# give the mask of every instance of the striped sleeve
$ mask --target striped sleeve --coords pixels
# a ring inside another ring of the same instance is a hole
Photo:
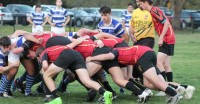
[[[166,18],[164,12],[163,14],[162,10],[157,7],[153,7],[150,12],[152,16],[152,17],[158,21],[163,24],[166,22]]]
[[[121,38],[125,31],[124,30],[121,24],[119,23],[118,23],[115,28],[115,32],[117,33],[116,36]]]
[[[0,66],[3,66],[4,64],[4,58],[5,58],[3,54],[1,52],[0,54]]]
[[[53,12],[53,10],[51,8],[48,14],[48,16],[52,16]]]
[[[122,21],[124,21],[125,23],[126,19],[126,15],[125,17],[126,13],[125,11],[122,16]]]

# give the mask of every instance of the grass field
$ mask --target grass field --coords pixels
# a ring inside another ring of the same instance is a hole
[[[199,93],[200,85],[200,54],[200,32],[196,32],[196,30],[193,34],[191,31],[186,30],[177,32],[176,33],[177,42],[175,46],[175,54],[173,58],[172,59],[172,66],[174,74],[174,81],[179,82],[184,84],[188,84],[192,85],[196,87],[196,91],[192,99],[190,100],[183,100],[179,103],[182,104],[199,104],[200,92]],[[74,82],[68,86],[68,91],[70,91],[70,93],[66,94],[60,94],[63,100],[63,104],[88,104],[85,101],[87,93],[85,89],[79,83],[75,82]],[[43,95],[35,97],[26,97],[17,91],[13,92],[14,96],[15,97],[11,99],[5,98],[0,98],[0,104],[43,104],[42,99],[43,99]],[[132,96],[131,97],[131,92],[127,91],[126,90],[125,95],[123,95],[119,94],[119,90],[118,86],[113,83],[113,82],[108,75],[111,84],[113,88],[117,91],[118,95],[118,99],[115,101],[113,101],[113,104],[136,104],[139,102],[136,102],[136,97]],[[0,34],[1,36],[5,35],[12,34],[13,30],[13,28],[9,26],[0,26]],[[146,103],[149,104],[164,104],[165,97],[153,97]],[[21,66],[17,75],[18,76],[24,72],[24,70]],[[30,26],[29,28],[25,27],[19,27],[16,29],[21,29],[30,31]],[[60,79],[60,75],[59,77],[56,81],[58,85],[58,83]],[[36,87],[35,85],[32,89],[33,93]],[[88,103],[91,104],[95,104],[98,102],[94,102],[92,103]],[[157,46],[156,44],[155,50],[157,51]],[[96,101],[99,96],[97,96],[95,101]]]

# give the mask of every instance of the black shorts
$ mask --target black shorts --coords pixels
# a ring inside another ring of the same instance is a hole
[[[106,61],[101,61],[101,63],[99,64],[101,64],[103,69],[108,73],[108,69],[115,66],[119,66],[119,64],[117,60],[104,60]],[[96,48],[92,55],[92,56],[101,55],[99,54],[104,54],[108,53],[112,51],[112,49],[107,47],[103,47],[101,48]]]
[[[143,38],[139,40],[135,43],[133,44],[136,45],[140,45],[149,47],[149,48],[153,49],[155,43],[155,39],[150,37],[146,37],[148,38]]]
[[[144,72],[153,67],[155,67],[156,69],[157,59],[156,55],[154,51],[148,51],[142,55],[137,62],[139,72],[143,74]]]
[[[70,49],[66,49],[68,50],[63,50],[60,54],[59,56],[54,62],[55,65],[64,69],[68,69],[73,72],[75,72],[76,68],[77,69],[83,68],[86,69],[86,65],[84,59],[80,53],[76,52],[77,51]]]
[[[169,56],[173,56],[174,54],[174,44],[168,44],[164,42],[163,41],[163,45],[161,46],[159,46],[159,48],[158,52],[161,52],[167,54]]]
[[[114,46],[114,48],[121,47],[129,47],[129,46],[124,40],[123,42],[119,43]]]
[[[47,42],[46,43],[46,48],[58,45],[63,45],[61,46],[66,45],[71,43],[71,42],[68,38],[61,36],[55,36],[50,38],[49,38]]]

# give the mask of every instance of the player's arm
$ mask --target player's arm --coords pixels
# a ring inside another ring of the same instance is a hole
[[[67,18],[64,24],[65,27],[69,22],[70,20],[70,16],[67,16]]]
[[[129,27],[129,31],[131,38],[132,42],[135,42],[133,43],[137,42],[137,40],[135,36],[134,35],[134,23],[131,18],[131,22],[130,20],[129,25],[130,23]]]
[[[14,37],[18,37],[25,34],[27,34],[31,33],[23,30],[17,30],[12,34],[11,38]]]
[[[8,71],[13,68],[18,67],[20,63],[19,62],[15,62],[13,63],[12,63],[7,66],[3,67],[1,65],[0,69],[0,73],[3,73]]]
[[[167,20],[165,15],[159,8],[155,8],[155,9],[151,11],[152,17],[162,24],[164,25],[164,26],[159,38],[158,45],[162,45],[163,43],[164,36],[165,36],[170,25],[169,21]]]
[[[103,32],[99,29],[93,30],[85,28],[82,28],[77,31],[77,35],[81,36],[85,34],[90,35],[90,36],[93,35],[97,34],[101,32]]]
[[[73,48],[88,38],[90,37],[86,36],[83,36],[85,37],[80,37],[75,40],[71,43],[65,46],[72,48]]]
[[[43,14],[43,21],[42,26],[44,26],[47,22],[47,20],[45,18],[45,14]]]
[[[30,14],[32,15],[27,17],[27,21],[35,27],[35,25],[33,21],[32,22],[33,14]]]
[[[98,39],[109,38],[117,38],[111,34],[102,32],[101,33],[94,35],[94,38]],[[91,37],[92,37],[92,36],[91,35]]]
[[[39,44],[43,41],[42,40],[41,38],[38,39],[33,36],[34,35],[28,34],[27,34],[22,35],[26,38],[25,39],[33,42]]]
[[[51,9],[49,13],[46,17],[46,21],[52,26],[56,26],[54,25],[56,24],[51,22],[52,11]]]
[[[22,44],[23,45],[17,48],[13,48],[12,51],[13,53],[18,54],[24,51],[25,50],[29,50],[32,46],[33,48],[34,43],[30,41],[27,40]]]
[[[116,56],[112,53],[109,53],[105,54],[101,54],[96,56],[88,57],[86,58],[86,62],[97,61],[111,60],[113,60],[115,57]]]
[[[159,38],[158,45],[162,45],[163,44],[163,40],[167,32],[170,25],[169,21],[167,19],[164,23],[164,26]]]

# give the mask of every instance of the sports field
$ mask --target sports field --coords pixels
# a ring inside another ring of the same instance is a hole
[[[200,93],[199,89],[200,89],[200,40],[200,32],[195,31],[193,34],[190,30],[186,30],[177,32],[176,33],[177,42],[175,46],[175,54],[173,58],[172,59],[172,66],[174,74],[174,81],[179,82],[184,84],[188,84],[192,85],[196,87],[196,90],[192,99],[190,100],[183,100],[179,103],[182,104],[199,104]],[[75,82],[69,84],[68,89],[70,93],[64,94],[60,94],[63,100],[63,104],[93,104],[93,103],[97,104],[97,102],[89,103],[85,102],[87,93],[85,89],[79,83]],[[13,91],[14,97],[15,98],[0,98],[0,104],[43,104],[42,100],[44,96],[42,95],[35,97],[26,97],[22,94],[17,91],[15,91],[14,93]],[[135,96],[131,96],[131,92],[130,92],[126,90],[125,95],[120,94],[119,91],[119,87],[115,84],[113,83],[108,74],[108,79],[109,79],[112,86],[117,92],[118,96],[117,100],[113,101],[113,104],[137,104]],[[7,35],[12,34],[13,30],[13,28],[9,26],[0,26],[0,36],[4,36]],[[149,104],[164,104],[165,98],[163,97],[153,97],[146,103]],[[29,28],[25,27],[17,27],[17,29],[27,30],[29,31],[31,30],[30,26]],[[24,71],[25,70],[21,67],[18,72],[17,76],[21,75]],[[58,85],[58,83],[60,79],[60,75],[56,81]],[[155,51],[157,51],[157,42],[155,46]],[[33,93],[36,87],[35,85],[32,89]],[[96,102],[99,96],[97,96],[95,100]]]

